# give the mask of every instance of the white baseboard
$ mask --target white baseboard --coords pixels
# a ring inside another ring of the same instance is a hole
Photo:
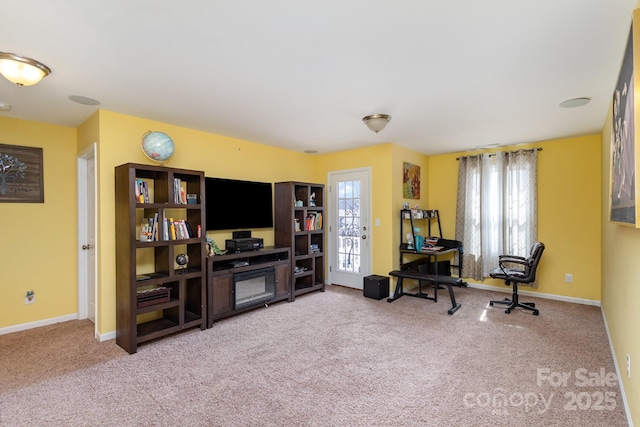
[[[32,322],[0,328],[0,335],[27,330],[40,327],[73,320],[78,320],[78,313],[73,314]],[[111,340],[116,338],[116,331],[111,331],[103,334],[97,334],[96,337],[100,342]]]
[[[116,338],[116,331],[112,331],[102,334],[98,334],[98,336],[97,337],[100,342],[111,340]]]
[[[563,296],[559,295],[536,292],[519,289],[518,290],[518,294],[527,296],[536,297],[555,300],[586,305],[601,307],[601,301]],[[511,294],[512,292],[511,288],[504,288],[480,284],[476,284],[467,282],[468,287],[499,292],[507,293]]]
[[[77,313],[73,313],[68,315],[47,319],[16,325],[11,326],[3,328],[0,328],[0,335],[21,331],[54,324],[78,319]]]
[[[604,311],[602,311],[602,315],[612,355],[616,371],[618,378],[618,382],[621,392],[622,401],[623,401],[629,427],[633,427],[633,421],[631,415],[630,409],[628,403],[622,380],[622,373],[618,364],[616,355],[615,350],[612,343],[611,336],[609,330],[608,325]]]

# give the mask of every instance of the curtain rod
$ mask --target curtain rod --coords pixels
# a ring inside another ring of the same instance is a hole
[[[526,152],[541,151],[544,149],[537,147],[539,148],[525,149],[509,151],[509,153],[514,153],[521,152],[519,151]],[[481,153],[481,154],[465,156],[462,156],[462,157],[475,158],[480,156],[486,153]],[[497,154],[493,153],[489,153],[489,157],[495,156]],[[461,157],[457,157],[456,160],[459,160]]]

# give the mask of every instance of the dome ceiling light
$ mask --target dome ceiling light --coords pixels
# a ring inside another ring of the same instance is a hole
[[[51,73],[51,69],[38,61],[11,53],[0,52],[0,72],[6,79],[20,87],[35,85]]]
[[[377,133],[385,128],[387,124],[390,120],[392,116],[385,114],[375,114],[373,115],[365,116],[362,120],[367,126],[371,130]]]

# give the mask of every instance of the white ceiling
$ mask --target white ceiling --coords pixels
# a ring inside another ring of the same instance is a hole
[[[97,108],[294,150],[316,150],[323,153],[391,141],[424,154],[456,152],[494,144],[507,145],[595,133],[601,130],[617,78],[631,22],[631,14],[638,0],[301,0],[247,1],[191,0],[183,1],[139,0],[88,1],[84,0],[0,0],[0,50],[35,58],[54,71],[37,86],[19,88],[0,77],[0,101],[13,107],[4,116],[76,127],[93,114]],[[363,116],[376,113],[391,114],[392,120],[379,135],[369,131],[361,121]],[[559,108],[559,102],[576,97],[592,97],[589,105],[571,109]],[[74,94],[101,100],[99,107],[76,104],[67,98]]]

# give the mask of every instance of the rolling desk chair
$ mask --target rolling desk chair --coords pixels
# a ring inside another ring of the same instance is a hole
[[[525,303],[519,301],[518,292],[518,284],[529,284],[535,281],[536,276],[536,272],[540,259],[545,248],[544,244],[540,242],[536,242],[532,247],[528,258],[510,255],[499,255],[499,267],[495,269],[490,273],[490,277],[504,280],[507,286],[512,286],[513,290],[511,299],[506,298],[500,301],[490,301],[490,306],[497,304],[509,305],[505,312],[509,314],[513,308],[522,308],[527,310],[531,310],[533,315],[539,315],[539,311],[535,307],[535,303]],[[519,265],[514,268],[506,265],[510,263]]]

